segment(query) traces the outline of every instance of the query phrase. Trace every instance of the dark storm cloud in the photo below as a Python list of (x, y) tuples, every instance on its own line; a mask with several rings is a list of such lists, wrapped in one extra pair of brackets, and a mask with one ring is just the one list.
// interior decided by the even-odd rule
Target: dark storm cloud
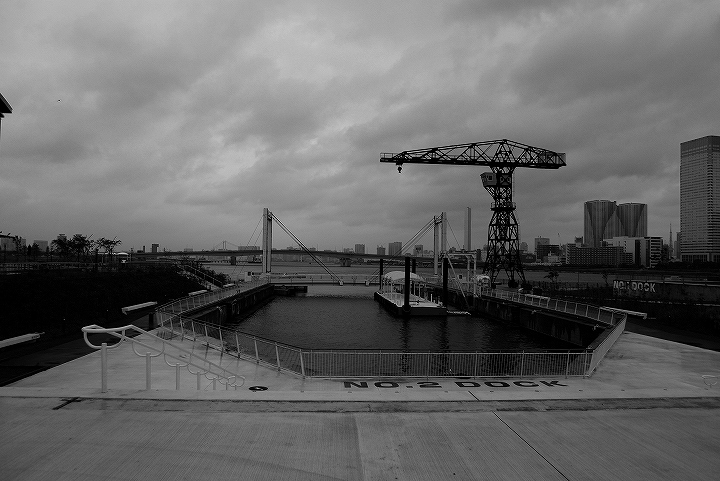
[(716, 133), (720, 62), (714, 51), (720, 42), (720, 13), (715, 2), (693, 2), (469, 1), (447, 2), (260, 2), (14, 3), (6, 5), (0, 18), (0, 60), (4, 77), (0, 90), (15, 110), (3, 123), (0, 215), (3, 220), (39, 239), (72, 229), (82, 232), (117, 230), (128, 244), (159, 242), (164, 246), (214, 245), (220, 238), (245, 243), (265, 206), (312, 244), (378, 244), (407, 239), (433, 216), (447, 210), (456, 235), (462, 231), (462, 209), (473, 207), (476, 240), (486, 236), (491, 198), (479, 181), (484, 168), (407, 165), (399, 175), (393, 165), (379, 163), (380, 153), (503, 138), (568, 153), (568, 166), (556, 171), (517, 170), (515, 195), (523, 237), (561, 233), (565, 241), (582, 232), (582, 202), (596, 197), (648, 203), (653, 234), (678, 217), (678, 162), (680, 141)]
[(579, 3), (575, 0), (537, 0), (530, 2), (522, 0), (463, 0), (448, 8), (448, 17), (462, 19), (466, 21), (475, 21), (479, 18), (490, 16), (499, 15), (505, 16), (507, 21), (512, 19), (530, 12), (552, 12), (564, 6)]

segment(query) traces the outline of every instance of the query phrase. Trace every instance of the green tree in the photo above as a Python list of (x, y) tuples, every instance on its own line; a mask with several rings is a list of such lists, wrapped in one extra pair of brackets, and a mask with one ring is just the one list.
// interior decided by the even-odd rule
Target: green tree
[(104, 250), (111, 260), (114, 251), (122, 242), (116, 238), (112, 239), (113, 240), (109, 239), (102, 237), (96, 241), (97, 247)]
[(556, 269), (551, 269), (545, 277), (549, 279), (553, 289), (556, 290), (557, 288), (559, 273)]
[(76, 234), (68, 241), (70, 249), (77, 257), (78, 262), (80, 261), (81, 257), (85, 257), (93, 246), (93, 242), (87, 237), (81, 234)]
[(71, 248), (67, 238), (63, 237), (59, 237), (51, 242), (51, 250), (57, 254), (62, 257), (66, 257), (70, 256)]

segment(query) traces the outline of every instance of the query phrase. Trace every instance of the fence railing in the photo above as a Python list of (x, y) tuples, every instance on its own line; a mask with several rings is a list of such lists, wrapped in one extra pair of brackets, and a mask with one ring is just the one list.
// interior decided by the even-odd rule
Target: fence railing
[(339, 274), (335, 275), (325, 274), (271, 274), (268, 279), (272, 284), (300, 284), (304, 285), (323, 284), (337, 284), (341, 281), (343, 285), (375, 285), (379, 284), (379, 274), (368, 274), (364, 275), (358, 274)]
[(481, 295), (520, 303), (528, 305), (581, 316), (600, 323), (613, 326), (626, 318), (626, 314), (617, 310), (570, 301), (550, 298), (545, 296), (540, 296), (496, 289), (482, 289)]
[(587, 376), (591, 375), (610, 349), (614, 344), (625, 329), (626, 321), (626, 316), (614, 326), (613, 329), (605, 340), (592, 351), (592, 358), (588, 367)]
[(220, 300), (226, 299), (268, 283), (268, 280), (257, 280), (215, 290), (196, 293), (196, 294), (169, 302), (157, 308), (155, 313), (157, 322), (160, 323), (170, 317), (182, 314), (187, 311), (207, 305)]
[(268, 283), (268, 278), (214, 291), (202, 293), (168, 303), (156, 310), (156, 320), (163, 337), (198, 340), (212, 348), (280, 370), (288, 371), (306, 377), (451, 377), (462, 376), (485, 377), (570, 376), (589, 376), (624, 329), (626, 312), (545, 297), (500, 290), (482, 290), (483, 295), (586, 317), (596, 322), (615, 327), (612, 334), (596, 349), (532, 352), (396, 352), (365, 350), (307, 350), (239, 332), (183, 316), (183, 313)]
[[(135, 354), (146, 359), (145, 367), (146, 375), (146, 390), (150, 390), (152, 386), (152, 359), (161, 356), (167, 365), (175, 368), (176, 389), (180, 390), (180, 369), (185, 369), (196, 377), (196, 384), (197, 390), (201, 390), (202, 378), (208, 379), (214, 391), (218, 383), (225, 386), (226, 390), (232, 387), (236, 389), (244, 384), (245, 378), (232, 372), (216, 363), (211, 361), (195, 352), (173, 344), (162, 338), (133, 325), (129, 325), (116, 328), (103, 328), (97, 325), (91, 325), (82, 328), (85, 342), (90, 347), (101, 351), (101, 392), (108, 392), (108, 351), (116, 349), (126, 342), (130, 343)], [(118, 339), (117, 343), (108, 345), (105, 341), (99, 345), (93, 344), (88, 338), (88, 334), (103, 334), (112, 336)], [(127, 331), (145, 335), (143, 339), (127, 336)], [(144, 352), (138, 352), (138, 348), (144, 348)]]
[(486, 377), (581, 376), (589, 375), (594, 352), (587, 350), (577, 350), (533, 352), (404, 352), (377, 350), (307, 350), (188, 318), (175, 316), (159, 326), (163, 336), (198, 341), (223, 352), (282, 371), (292, 372), (304, 377), (336, 378), (341, 377), (455, 377), (459, 376)]

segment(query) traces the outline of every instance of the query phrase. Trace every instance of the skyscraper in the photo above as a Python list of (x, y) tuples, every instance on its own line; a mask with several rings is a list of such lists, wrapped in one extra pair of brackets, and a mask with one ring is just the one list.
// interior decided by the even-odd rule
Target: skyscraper
[(612, 233), (613, 238), (616, 234), (614, 225), (607, 229), (609, 223), (613, 217), (616, 209), (616, 202), (607, 200), (596, 200), (585, 202), (584, 209), (584, 234), (585, 244), (590, 247), (601, 247), (603, 238), (605, 238), (607, 233)]
[(604, 200), (585, 201), (584, 216), (584, 234), (585, 244), (590, 247), (601, 247), (603, 240), (618, 237), (647, 237), (647, 204), (633, 203), (618, 204), (614, 201)]
[(639, 237), (643, 237), (647, 236), (647, 204), (635, 203), (618, 204), (614, 215), (618, 218), (621, 232), (616, 236)]
[(680, 202), (681, 260), (686, 262), (703, 261), (720, 262), (720, 136), (708, 136), (681, 143), (680, 148)]
[(388, 246), (388, 255), (393, 256), (397, 256), (401, 255), (402, 247), (402, 242), (390, 242)]

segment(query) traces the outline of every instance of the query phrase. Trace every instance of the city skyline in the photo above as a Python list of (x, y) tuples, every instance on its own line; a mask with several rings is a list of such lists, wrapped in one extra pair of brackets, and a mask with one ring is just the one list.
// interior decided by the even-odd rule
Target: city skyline
[[(513, 194), (523, 242), (542, 236), (568, 244), (583, 234), (583, 206), (586, 199), (612, 199), (648, 205), (648, 235), (666, 238), (671, 226), (680, 227), (680, 142), (718, 134), (716, 107), (720, 102), (719, 61), (713, 51), (720, 40), (717, 2), (579, 2), (573, 1), (511, 2), (458, 0), (438, 3), (238, 2), (230, 4), (165, 3), (21, 2), (5, 3), (0, 23), (1, 93), (13, 110), (2, 119), (0, 155), (0, 231), (51, 241), (59, 233), (122, 239), (123, 250), (159, 244), (161, 249), (210, 248), (226, 240), (239, 245), (257, 244), (252, 236), (266, 206), (306, 245), (326, 249), (405, 242), (441, 211), (449, 214), (448, 247), (463, 248), (464, 210), (472, 209), (472, 249), (486, 244), (491, 201), (479, 176), (488, 169), (459, 166), (405, 165), (400, 175), (393, 166), (379, 163), (381, 153), (505, 138), (567, 154), (567, 166), (556, 171), (516, 170)], [(277, 245), (291, 244), (276, 230)], [(431, 235), (417, 242), (432, 245)]]

